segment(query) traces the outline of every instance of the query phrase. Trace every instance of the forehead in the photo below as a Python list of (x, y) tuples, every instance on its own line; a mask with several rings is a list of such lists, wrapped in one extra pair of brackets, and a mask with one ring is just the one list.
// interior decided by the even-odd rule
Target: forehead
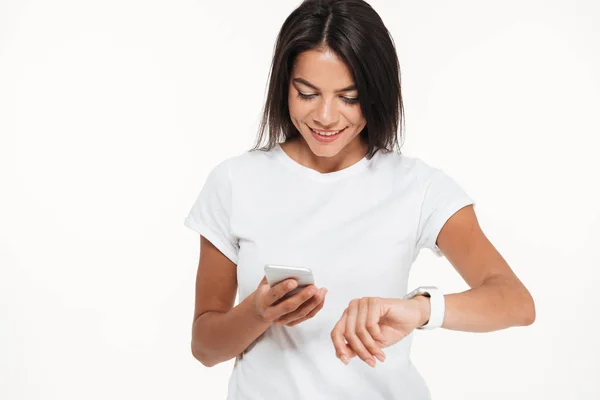
[(298, 55), (292, 71), (292, 78), (301, 77), (316, 86), (325, 91), (330, 90), (332, 91), (352, 85), (354, 82), (351, 71), (346, 65), (334, 52), (329, 49), (323, 50), (308, 50)]

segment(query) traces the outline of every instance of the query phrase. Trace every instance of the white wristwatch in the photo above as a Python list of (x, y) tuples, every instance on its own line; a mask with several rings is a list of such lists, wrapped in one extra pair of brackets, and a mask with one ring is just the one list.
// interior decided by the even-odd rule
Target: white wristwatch
[(422, 295), (430, 298), (430, 316), (428, 322), (424, 325), (416, 328), (418, 329), (429, 330), (441, 327), (444, 319), (445, 309), (444, 295), (439, 288), (432, 286), (422, 286), (407, 294), (404, 298), (407, 300), (419, 295)]

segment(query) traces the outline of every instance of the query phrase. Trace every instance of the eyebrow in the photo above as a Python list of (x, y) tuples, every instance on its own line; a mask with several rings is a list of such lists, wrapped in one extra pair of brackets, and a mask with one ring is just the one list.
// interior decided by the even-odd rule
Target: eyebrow
[[(320, 89), (314, 85), (302, 78), (294, 78), (293, 81), (299, 83), (300, 83), (313, 89), (319, 91)], [(356, 86), (354, 85), (350, 85), (350, 86), (337, 90), (336, 89), (336, 93), (350, 91), (356, 90)]]

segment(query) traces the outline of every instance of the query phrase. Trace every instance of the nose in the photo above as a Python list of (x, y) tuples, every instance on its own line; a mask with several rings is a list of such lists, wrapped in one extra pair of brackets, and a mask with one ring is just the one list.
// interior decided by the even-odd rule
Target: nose
[(317, 105), (316, 114), (314, 120), (316, 124), (320, 125), (320, 128), (324, 129), (328, 129), (332, 128), (336, 126), (339, 119), (339, 114), (334, 99), (321, 98)]

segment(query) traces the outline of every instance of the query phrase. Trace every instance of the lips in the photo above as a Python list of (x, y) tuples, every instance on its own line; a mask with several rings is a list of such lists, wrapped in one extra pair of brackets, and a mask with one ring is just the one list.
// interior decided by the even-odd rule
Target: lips
[[(329, 143), (331, 143), (337, 140), (344, 133), (346, 128), (344, 128), (338, 131), (316, 131), (312, 128), (309, 125), (309, 131), (310, 129), (311, 133), (315, 140), (319, 142), (324, 144)], [(334, 134), (324, 135), (323, 135), (318, 132), (334, 132)]]
[(337, 130), (316, 130), (309, 126), (309, 129), (315, 133), (320, 134), (323, 136), (331, 136), (342, 132), (345, 128), (344, 128)]

